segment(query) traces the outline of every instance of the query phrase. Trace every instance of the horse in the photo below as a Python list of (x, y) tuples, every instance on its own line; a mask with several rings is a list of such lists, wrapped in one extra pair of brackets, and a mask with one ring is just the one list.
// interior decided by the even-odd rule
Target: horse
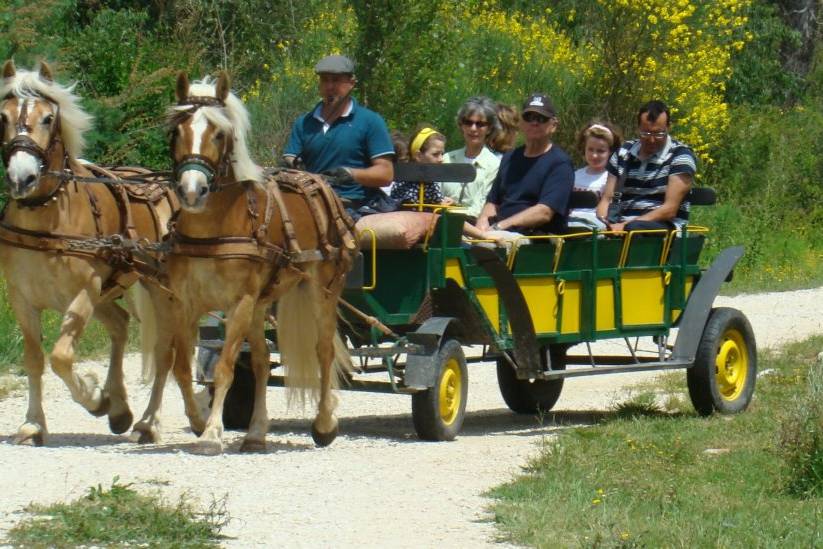
[[(50, 67), (42, 62), (38, 72), (16, 68), (11, 60), (3, 65), (0, 89), (0, 140), (9, 198), (0, 216), (0, 268), (6, 280), (9, 302), (22, 333), (29, 399), (25, 420), (13, 438), (17, 444), (45, 445), (48, 433), (42, 400), (42, 378), (45, 358), (41, 342), (41, 313), (53, 309), (62, 315), (60, 333), (49, 356), (52, 369), (65, 383), (74, 399), (95, 416), (107, 415), (112, 433), (126, 433), (134, 418), (128, 405), (122, 365), (130, 314), (115, 301), (138, 279), (144, 279), (155, 267), (149, 252), (141, 255), (124, 244), (159, 240), (167, 231), (166, 224), (177, 207), (176, 196), (157, 185), (121, 185), (117, 177), (148, 173), (141, 168), (105, 169), (78, 160), (92, 118), (80, 107), (72, 86), (63, 86), (54, 81)], [(75, 344), (92, 316), (99, 320), (111, 336), (110, 366), (103, 388), (93, 374), (80, 375), (73, 370)], [(138, 294), (139, 309), (151, 316), (148, 294)], [(143, 330), (146, 346), (154, 347), (149, 322)], [(152, 361), (148, 352), (144, 365)]]
[[(231, 90), (228, 76), (223, 72), (215, 82), (210, 78), (190, 83), (186, 74), (179, 74), (176, 86), (177, 105), (170, 108), (171, 153), (174, 164), (173, 185), (182, 206), (170, 238), (171, 249), (165, 259), (166, 281), (173, 296), (169, 316), (158, 317), (157, 374), (148, 409), (134, 428), (140, 442), (155, 442), (160, 435), (158, 415), (165, 379), (171, 367), (180, 387), (192, 431), (200, 434), (194, 451), (205, 454), (223, 453), (223, 405), (234, 375), (234, 365), (244, 340), (248, 341), (255, 380), (254, 405), (249, 430), (242, 443), (241, 452), (265, 451), (265, 437), (269, 427), (265, 396), (270, 372), (269, 350), (264, 336), (264, 323), (272, 303), (277, 303), (277, 340), (291, 398), (297, 396), (305, 403), (307, 394), (318, 400), (318, 412), (312, 424), (312, 436), (318, 447), (330, 444), (338, 434), (335, 389), (341, 372), (351, 367), (350, 357), (337, 334), (337, 306), (355, 251), (352, 223), (335, 194), (319, 176), (291, 170), (269, 175), (250, 158), (246, 141), (250, 126), (247, 109)], [(213, 405), (204, 425), (195, 402), (192, 389), (191, 359), (201, 315), (214, 310), (225, 312), (225, 342), (215, 367)]]

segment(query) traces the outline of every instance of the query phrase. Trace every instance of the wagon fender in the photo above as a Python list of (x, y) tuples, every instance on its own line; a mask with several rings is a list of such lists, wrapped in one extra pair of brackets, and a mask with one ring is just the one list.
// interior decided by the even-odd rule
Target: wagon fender
[(718, 293), (721, 286), (744, 253), (744, 249), (741, 245), (723, 250), (701, 277), (689, 297), (685, 308), (680, 319), (678, 335), (672, 354), (672, 359), (685, 361), (693, 363), (714, 300)]
[(416, 331), (406, 334), (407, 342), (423, 346), (423, 352), (407, 355), (404, 382), (407, 388), (419, 390), (425, 390), (434, 386), (437, 379), (437, 367), (436, 360), (443, 338), (449, 327), (456, 319), (451, 317), (432, 317), (424, 322)]

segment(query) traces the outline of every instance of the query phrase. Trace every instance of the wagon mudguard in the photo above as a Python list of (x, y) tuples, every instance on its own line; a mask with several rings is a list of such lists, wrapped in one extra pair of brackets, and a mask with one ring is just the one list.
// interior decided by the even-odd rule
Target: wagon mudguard
[(444, 335), (455, 318), (449, 317), (432, 317), (424, 322), (415, 332), (406, 333), (406, 337), (409, 342), (423, 347), (423, 353), (408, 354), (405, 367), (404, 383), (407, 388), (425, 390), (434, 386), (438, 375), (437, 369), (436, 358)]
[(680, 318), (677, 337), (672, 354), (672, 359), (693, 362), (707, 321), (715, 298), (721, 286), (744, 253), (744, 249), (741, 245), (723, 250), (700, 278), (697, 284), (689, 296), (686, 306)]

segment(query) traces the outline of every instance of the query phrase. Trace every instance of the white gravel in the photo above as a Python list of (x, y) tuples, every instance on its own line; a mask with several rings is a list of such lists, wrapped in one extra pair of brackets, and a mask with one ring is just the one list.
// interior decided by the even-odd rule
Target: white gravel
[[(545, 439), (568, 424), (586, 424), (592, 412), (605, 410), (633, 384), (654, 374), (625, 374), (568, 380), (556, 409), (556, 422), (542, 425), (536, 418), (514, 416), (506, 409), (498, 393), (492, 364), (471, 364), (468, 413), (462, 435), (452, 443), (424, 443), (414, 436), (408, 396), (341, 392), (341, 436), (328, 448), (316, 450), (308, 434), (310, 415), (285, 409), (283, 389), (270, 389), (268, 394), (271, 423), (267, 455), (239, 455), (240, 432), (227, 432), (228, 448), (223, 456), (207, 457), (188, 453), (195, 437), (189, 432), (175, 385), (167, 388), (163, 445), (139, 446), (108, 432), (106, 420), (93, 418), (72, 401), (66, 388), (53, 373), (47, 372), (45, 409), (51, 433), (47, 448), (15, 447), (10, 440), (25, 415), (26, 398), (22, 391), (0, 402), (0, 537), (23, 516), (21, 509), (30, 502), (68, 501), (86, 493), (90, 486), (109, 485), (115, 476), (144, 490), (159, 490), (171, 500), (186, 492), (204, 504), (225, 495), (232, 520), (226, 529), (228, 547), (271, 546), (304, 547), (372, 546), (377, 547), (498, 547), (483, 492), (516, 476)], [(761, 348), (823, 332), (823, 288), (799, 291), (718, 298), (717, 304), (743, 309), (751, 321)], [(133, 411), (138, 418), (147, 402), (148, 390), (138, 383), (139, 357), (129, 356), (126, 364)], [(89, 363), (84, 365), (103, 375), (103, 364)]]

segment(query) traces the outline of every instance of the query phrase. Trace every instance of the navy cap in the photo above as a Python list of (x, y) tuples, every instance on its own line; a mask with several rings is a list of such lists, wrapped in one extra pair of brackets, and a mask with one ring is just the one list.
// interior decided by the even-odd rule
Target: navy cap
[(534, 112), (553, 119), (556, 115), (555, 109), (550, 99), (546, 95), (539, 93), (534, 93), (527, 98), (523, 105), (522, 111), (524, 114), (528, 112)]
[(326, 73), (339, 74), (354, 74), (354, 62), (348, 57), (341, 55), (329, 55), (320, 60), (316, 65), (314, 70), (316, 74)]

